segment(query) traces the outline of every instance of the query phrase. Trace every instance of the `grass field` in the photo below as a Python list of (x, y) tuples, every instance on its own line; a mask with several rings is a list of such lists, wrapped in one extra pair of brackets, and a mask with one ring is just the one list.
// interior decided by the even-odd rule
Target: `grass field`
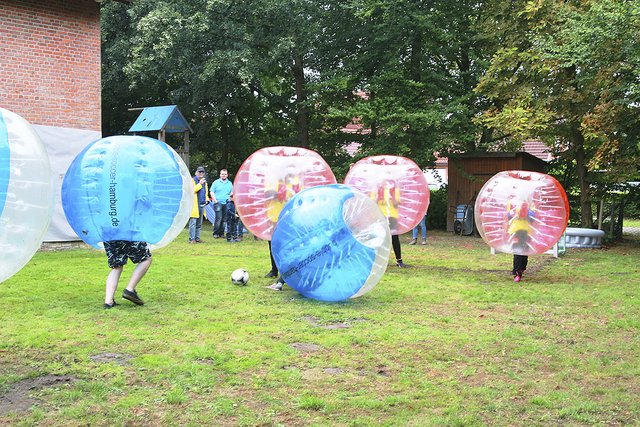
[[(39, 252), (20, 272), (0, 285), (0, 425), (91, 426), (196, 426), (275, 425), (388, 426), (640, 425), (640, 237), (600, 250), (570, 250), (557, 260), (547, 255), (530, 258), (529, 269), (520, 285), (511, 281), (509, 255), (492, 256), (481, 239), (431, 232), (428, 246), (403, 246), (403, 258), (411, 268), (401, 270), (391, 265), (376, 288), (363, 297), (343, 303), (323, 303), (303, 298), (287, 286), (281, 293), (263, 288), (273, 281), (262, 277), (270, 269), (267, 243), (249, 238), (235, 245), (210, 238), (210, 225), (203, 244), (190, 246), (184, 233), (171, 245), (155, 252), (153, 266), (137, 290), (146, 303), (142, 308), (121, 299), (122, 280), (115, 309), (103, 310), (104, 282), (108, 270), (103, 252), (87, 248)], [(246, 268), (252, 276), (247, 287), (232, 286), (229, 276), (233, 269)]]

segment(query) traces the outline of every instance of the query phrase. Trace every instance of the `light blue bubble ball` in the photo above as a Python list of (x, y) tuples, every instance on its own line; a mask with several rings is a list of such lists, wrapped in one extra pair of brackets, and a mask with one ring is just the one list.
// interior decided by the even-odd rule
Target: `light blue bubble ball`
[(0, 282), (14, 275), (29, 261), (40, 246), (50, 222), (53, 200), (53, 185), (52, 174), (46, 149), (32, 126), (23, 117), (0, 107)]
[(388, 222), (378, 207), (368, 196), (349, 186), (336, 184), (310, 188), (299, 193), (287, 203), (280, 214), (272, 237), (272, 252), (280, 272), (288, 285), (307, 297), (323, 301), (341, 301), (360, 296), (372, 289), (379, 281), (386, 270), (391, 244), (391, 238)]
[(139, 136), (112, 136), (95, 141), (85, 148), (72, 162), (64, 178), (62, 188), (62, 200), (64, 212), (71, 227), (82, 240), (97, 248), (103, 247), (102, 242), (113, 240), (144, 241), (157, 248), (167, 245), (182, 231), (189, 217), (193, 201), (193, 181), (185, 164), (176, 152), (165, 143), (155, 139)]

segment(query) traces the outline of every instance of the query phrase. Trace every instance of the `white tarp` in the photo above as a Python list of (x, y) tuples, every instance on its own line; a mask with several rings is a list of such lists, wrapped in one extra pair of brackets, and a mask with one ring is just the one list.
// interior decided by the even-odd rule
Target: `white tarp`
[(90, 143), (102, 137), (101, 132), (95, 131), (47, 126), (33, 125), (36, 131), (40, 137), (47, 151), (51, 165), (54, 184), (54, 200), (51, 223), (44, 238), (44, 242), (71, 241), (81, 240), (67, 222), (62, 206), (61, 197), (61, 187), (66, 172), (73, 159)]
[(448, 170), (445, 168), (428, 168), (423, 171), (428, 183), (430, 191), (437, 190), (444, 186), (444, 185), (448, 184)]

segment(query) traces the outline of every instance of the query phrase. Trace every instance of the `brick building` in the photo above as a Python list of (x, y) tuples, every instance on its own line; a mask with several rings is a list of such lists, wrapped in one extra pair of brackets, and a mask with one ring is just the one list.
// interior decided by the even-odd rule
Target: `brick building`
[(100, 28), (100, 4), (93, 0), (1, 0), (0, 5), (0, 82), (0, 105), (22, 116), (33, 124), (100, 131), (101, 127)]
[(66, 221), (61, 205), (60, 188), (65, 173), (74, 157), (89, 143), (101, 137), (101, 68), (100, 37), (100, 0), (0, 0), (0, 106), (20, 115), (32, 124), (42, 140), (47, 150), (54, 175), (56, 193), (51, 225), (44, 241), (73, 240), (78, 238)]

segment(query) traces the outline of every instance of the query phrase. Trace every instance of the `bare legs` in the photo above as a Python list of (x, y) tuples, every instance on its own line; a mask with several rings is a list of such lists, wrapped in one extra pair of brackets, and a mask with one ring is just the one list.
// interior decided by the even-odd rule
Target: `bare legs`
[[(123, 267), (116, 267), (111, 270), (107, 277), (106, 284), (105, 304), (113, 304), (114, 300), (114, 295), (117, 289), (119, 280), (123, 270)], [(133, 271), (132, 275), (126, 287), (127, 290), (134, 291), (136, 287), (148, 270), (152, 262), (152, 256), (137, 264)]]

